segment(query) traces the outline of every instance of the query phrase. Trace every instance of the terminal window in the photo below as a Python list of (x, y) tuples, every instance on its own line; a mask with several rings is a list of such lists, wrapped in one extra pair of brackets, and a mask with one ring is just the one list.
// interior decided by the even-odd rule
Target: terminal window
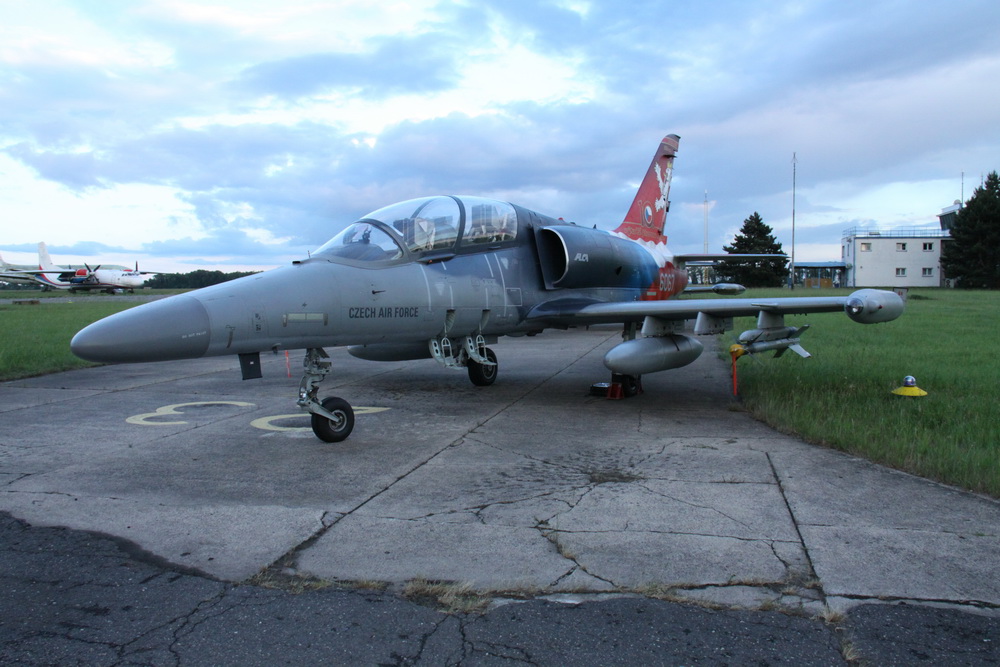
[(933, 242), (924, 242), (923, 245), (923, 250), (928, 252), (933, 251)]
[(904, 268), (896, 268), (896, 277), (905, 277), (906, 275), (906, 269)]
[(922, 276), (925, 277), (933, 277), (933, 268), (923, 268), (922, 271)]
[(862, 242), (860, 245), (860, 251), (863, 252), (870, 252), (871, 250), (872, 244), (869, 242)]
[(896, 243), (896, 248), (898, 252), (906, 252), (907, 250), (907, 244), (905, 243)]

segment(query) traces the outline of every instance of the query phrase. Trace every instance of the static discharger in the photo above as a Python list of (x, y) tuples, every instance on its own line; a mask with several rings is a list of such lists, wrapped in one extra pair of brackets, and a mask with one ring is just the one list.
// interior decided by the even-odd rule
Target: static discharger
[(925, 396), (929, 393), (916, 386), (916, 379), (912, 376), (906, 376), (903, 381), (903, 386), (900, 387), (893, 390), (892, 393), (897, 395), (911, 397), (920, 397)]

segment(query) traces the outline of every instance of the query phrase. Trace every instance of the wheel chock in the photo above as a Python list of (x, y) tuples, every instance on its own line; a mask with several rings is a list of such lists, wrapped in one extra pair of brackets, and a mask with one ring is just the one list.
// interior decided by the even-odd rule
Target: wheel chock
[(622, 384), (614, 382), (609, 384), (606, 398), (610, 400), (620, 400), (625, 398)]

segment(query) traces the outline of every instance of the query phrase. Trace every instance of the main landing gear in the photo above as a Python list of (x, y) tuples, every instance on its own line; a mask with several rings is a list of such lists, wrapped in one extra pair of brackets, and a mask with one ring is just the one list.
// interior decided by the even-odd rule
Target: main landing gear
[[(609, 399), (617, 399), (630, 398), (643, 393), (641, 375), (631, 375), (612, 372), (611, 383), (598, 383), (591, 386), (591, 394), (597, 396), (603, 396)], [(637, 322), (625, 323), (622, 335), (623, 342), (631, 341), (636, 339), (638, 330)]]
[(641, 380), (641, 376), (636, 376), (614, 373), (612, 373), (611, 382), (602, 382), (596, 383), (591, 386), (590, 394), (593, 396), (602, 397), (610, 399), (620, 399), (633, 397), (639, 394), (643, 393)]
[(481, 363), (472, 359), (468, 359), (467, 366), (468, 374), (471, 382), (477, 386), (489, 386), (493, 384), (497, 377), (498, 369), (497, 358), (494, 352), (489, 348), (483, 348), (485, 362)]
[(642, 392), (641, 376), (636, 376), (612, 373), (612, 387), (619, 385), (621, 389), (621, 397), (626, 398), (634, 397)]
[(498, 369), (497, 358), (493, 351), (486, 346), (486, 338), (481, 335), (472, 335), (453, 340), (445, 336), (429, 340), (429, 349), (432, 357), (439, 363), (449, 368), (466, 368), (471, 382), (477, 386), (490, 386), (496, 381)]

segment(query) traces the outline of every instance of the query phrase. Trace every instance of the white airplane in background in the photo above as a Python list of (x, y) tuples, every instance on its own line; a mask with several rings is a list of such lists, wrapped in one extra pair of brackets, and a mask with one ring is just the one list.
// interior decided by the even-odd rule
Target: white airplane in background
[(24, 283), (37, 284), (34, 274), (29, 272), (35, 267), (28, 265), (18, 265), (7, 263), (0, 255), (0, 281), (12, 283)]
[(107, 268), (98, 265), (92, 269), (87, 263), (83, 267), (59, 266), (52, 261), (44, 242), (39, 242), (38, 247), (39, 264), (37, 269), (8, 269), (6, 265), (0, 279), (22, 281), (29, 279), (42, 285), (43, 289), (67, 289), (72, 292), (79, 291), (102, 290), (112, 294), (119, 290), (133, 291), (137, 287), (141, 287), (153, 272), (139, 271), (137, 263), (134, 270), (116, 266)]

